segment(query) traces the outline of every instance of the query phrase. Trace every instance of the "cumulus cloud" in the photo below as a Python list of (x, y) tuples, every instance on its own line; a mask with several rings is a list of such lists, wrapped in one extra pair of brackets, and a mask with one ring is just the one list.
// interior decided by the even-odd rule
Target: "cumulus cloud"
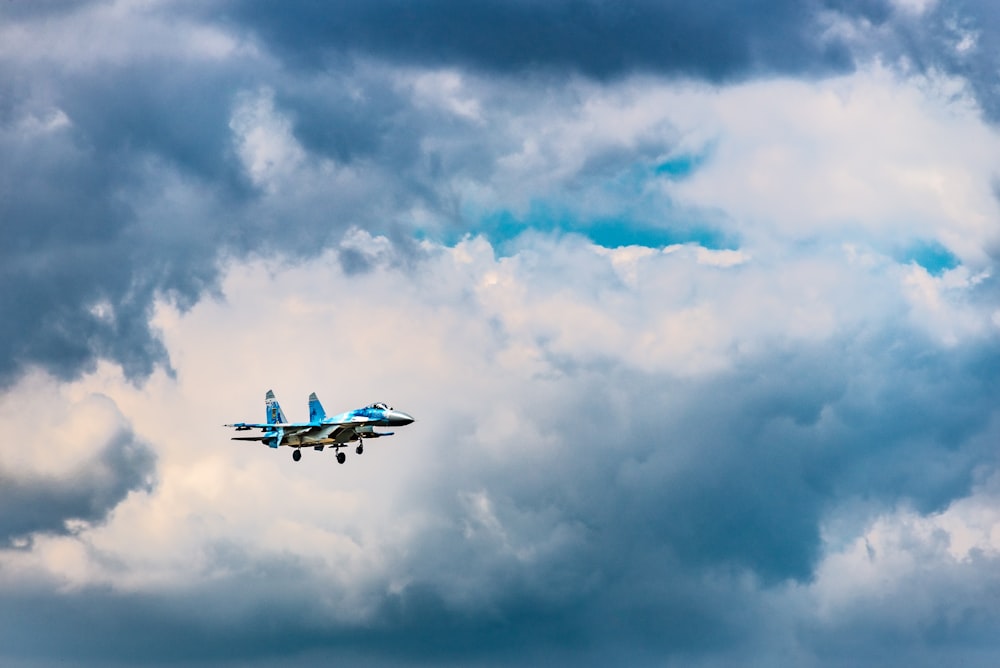
[[(701, 131), (718, 133), (709, 163), (686, 180), (668, 186), (676, 199), (696, 205), (724, 207), (739, 221), (745, 237), (784, 235), (800, 239), (831, 234), (868, 238), (889, 253), (905, 239), (924, 238), (940, 242), (967, 262), (983, 266), (996, 243), (997, 200), (991, 183), (997, 151), (997, 133), (979, 121), (979, 110), (954, 80), (918, 79), (901, 81), (880, 67), (848, 78), (812, 83), (781, 81), (709, 92), (706, 100), (684, 110), (700, 117)], [(773, 99), (787, 101), (775, 109)]]
[[(69, 535), (36, 538), (30, 550), (4, 553), (4, 569), (41, 582), (71, 582), (70, 601), (110, 586), (102, 604), (112, 620), (126, 614), (186, 628), (179, 615), (217, 633), (217, 643), (183, 656), (207, 656), (250, 635), (259, 616), (277, 608), (295, 650), (360, 652), (390, 664), (427, 656), (489, 662), (536, 655), (569, 660), (616, 655), (634, 645), (640, 662), (663, 656), (723, 657), (724, 648), (786, 642), (798, 627), (793, 615), (759, 626), (753, 612), (778, 600), (787, 611), (813, 596), (836, 602), (838, 564), (867, 533), (823, 534), (823, 525), (858, 527), (905, 502), (918, 522), (975, 500), (974, 476), (992, 465), (995, 377), (972, 372), (996, 359), (995, 343), (978, 335), (961, 339), (957, 356), (906, 318), (906, 269), (889, 261), (859, 267), (848, 252), (802, 260), (797, 279), (754, 261), (715, 262), (696, 248), (616, 254), (582, 240), (539, 239), (502, 258), (481, 238), (449, 248), (426, 244), (418, 272), (394, 268), (392, 245), (359, 235), (353, 244), (385, 249), (364, 274), (345, 273), (334, 250), (297, 268), (265, 263), (232, 266), (221, 288), (226, 300), (200, 303), (184, 313), (164, 302), (155, 321), (177, 369), (176, 378), (158, 373), (139, 391), (109, 365), (79, 383), (108, 391), (157, 449), (159, 483), (152, 494), (132, 496), (118, 504), (110, 521)], [(419, 421), (340, 467), (327, 453), (308, 453), (298, 465), (284, 452), (227, 441), (220, 420), (253, 418), (267, 386), (275, 388), (291, 420), (305, 413), (305, 394), (317, 390), (328, 406), (383, 398), (415, 414)], [(817, 643), (799, 650), (824, 661), (822, 645), (853, 624), (851, 607), (807, 618)], [(768, 294), (785, 307), (739, 309), (750, 294)], [(619, 278), (627, 259), (635, 264), (631, 283)], [(265, 645), (283, 654), (277, 632)], [(512, 641), (527, 652), (504, 655)], [(823, 304), (825, 318), (806, 315)], [(265, 648), (250, 642), (247, 656)], [(977, 531), (989, 536), (988, 517)]]
[(136, 437), (128, 421), (111, 399), (96, 392), (75, 397), (61, 389), (55, 381), (40, 374), (32, 374), (0, 401), (0, 415), (4, 422), (31, 430), (0, 455), (0, 477), (3, 481), (0, 538), (10, 545), (26, 547), (32, 534), (67, 534), (105, 520), (109, 512), (133, 490), (150, 490), (155, 458), (148, 445)]

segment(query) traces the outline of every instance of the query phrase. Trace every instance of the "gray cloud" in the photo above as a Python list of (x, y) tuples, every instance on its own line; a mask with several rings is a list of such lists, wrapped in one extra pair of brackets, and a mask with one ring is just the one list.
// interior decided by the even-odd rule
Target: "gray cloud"
[[(975, 582), (996, 560), (986, 556), (931, 577), (885, 593), (884, 614), (860, 606), (832, 616), (819, 615), (794, 592), (810, 587), (823, 554), (820, 528), (830, 515), (863, 501), (862, 524), (902, 503), (926, 513), (939, 511), (971, 492), (975, 471), (991, 466), (997, 376), (973, 371), (996, 365), (996, 346), (972, 346), (952, 356), (914, 338), (892, 350), (882, 337), (845, 337), (820, 345), (785, 348), (750, 358), (731, 372), (700, 381), (597, 365), (566, 368), (548, 380), (525, 385), (516, 403), (523, 431), (540, 435), (539, 451), (516, 449), (500, 460), (485, 458), (467, 433), (467, 415), (437, 416), (429, 475), (415, 477), (401, 499), (438, 519), (391, 561), (390, 577), (405, 576), (406, 585), (396, 589), (381, 579), (363, 586), (374, 609), (346, 622), (341, 616), (350, 592), (313, 574), (311, 563), (288, 552), (265, 556), (220, 542), (210, 549), (211, 562), (227, 575), (196, 591), (156, 596), (118, 595), (89, 590), (67, 596), (62, 605), (69, 612), (90, 605), (100, 633), (51, 636), (25, 653), (137, 662), (253, 660), (265, 666), (296, 659), (303, 665), (360, 656), (374, 665), (468, 664), (517, 665), (529, 658), (594, 666), (625, 656), (635, 665), (658, 665), (670, 660), (697, 665), (725, 665), (774, 659), (790, 651), (816, 665), (879, 665), (891, 650), (906, 656), (928, 643), (936, 657), (961, 656), (980, 666), (997, 648), (984, 634), (995, 616), (987, 599), (971, 593)], [(945, 607), (914, 620), (905, 614), (912, 598), (932, 597)], [(953, 577), (971, 597), (942, 595)], [(108, 649), (101, 639), (125, 630), (128, 638)], [(962, 609), (974, 617), (969, 624), (951, 617)], [(26, 600), (27, 607), (49, 605), (44, 597)], [(30, 614), (12, 627), (32, 627)]]
[[(907, 70), (928, 73), (945, 73), (962, 78), (972, 90), (988, 119), (995, 124), (1000, 120), (1000, 99), (995, 84), (995, 72), (1000, 61), (995, 49), (991, 47), (1000, 32), (1000, 16), (991, 2), (979, 0), (941, 0), (927, 4), (925, 11), (911, 11), (901, 8), (890, 8), (887, 3), (847, 2), (835, 4), (854, 6), (846, 15), (864, 15), (872, 23), (862, 28), (851, 48), (857, 59), (876, 57)], [(870, 5), (870, 10), (853, 11)]]
[[(936, 656), (964, 656), (977, 664), (966, 635), (995, 649), (978, 631), (993, 619), (980, 598), (969, 614), (988, 615), (971, 625), (946, 620), (964, 605), (958, 597), (937, 598), (946, 581), (913, 582), (915, 594), (952, 602), (926, 628), (912, 627), (905, 616), (866, 623), (870, 610), (849, 611), (830, 620), (803, 611), (788, 587), (808, 587), (822, 552), (819, 528), (830, 512), (863, 497), (868, 517), (901, 503), (936, 511), (970, 492), (974, 470), (992, 462), (989, 420), (995, 420), (995, 376), (968, 371), (997, 364), (996, 348), (971, 347), (955, 358), (913, 340), (889, 354), (878, 337), (766, 354), (718, 377), (698, 382), (611, 368), (574, 371), (524, 388), (519, 405), (524, 431), (538, 430), (548, 445), (536, 453), (489, 461), (463, 436), (464, 416), (435, 428), (452, 435), (431, 453), (440, 472), (422, 480), (400, 501), (428, 509), (439, 521), (416, 539), (391, 567), (410, 581), (397, 591), (378, 581), (366, 594), (376, 611), (348, 623), (334, 615), (346, 593), (312, 578), (310, 564), (291, 555), (250, 555), (237, 546), (219, 545), (212, 558), (230, 574), (207, 591), (147, 599), (87, 592), (105, 626), (135, 630), (109, 653), (94, 636), (54, 640), (56, 652), (133, 661), (254, 659), (266, 665), (298, 657), (305, 664), (363, 656), (374, 665), (446, 663), (513, 666), (530, 659), (599, 666), (618, 656), (642, 666), (671, 661), (737, 666), (747, 657), (779, 656), (786, 642), (817, 665), (841, 665), (848, 657), (877, 664), (891, 646), (908, 656), (920, 642), (936, 643)], [(887, 595), (886, 606), (898, 612), (908, 607), (906, 588)], [(978, 561), (954, 574), (970, 587), (979, 572)], [(879, 383), (872, 375), (906, 382)], [(915, 636), (893, 639), (901, 628)]]
[[(758, 2), (744, 1), (722, 4), (695, 4), (680, 2), (643, 2), (624, 5), (591, 1), (529, 2), (455, 2), (448, 0), (427, 3), (389, 0), (372, 3), (344, 3), (334, 11), (307, 3), (297, 3), (277, 11), (265, 2), (233, 3), (231, 11), (298, 66), (315, 67), (341, 54), (368, 53), (401, 62), (480, 68), (494, 72), (573, 71), (603, 79), (636, 70), (698, 77), (718, 81), (762, 72), (801, 73), (831, 73), (852, 67), (848, 46), (840, 40), (820, 38), (823, 3), (776, 0), (763, 8)], [(885, 3), (835, 3), (844, 12), (871, 14)]]
[(0, 540), (7, 542), (35, 533), (64, 534), (69, 531), (67, 521), (100, 522), (132, 490), (149, 488), (155, 467), (155, 457), (148, 445), (138, 441), (129, 430), (124, 429), (117, 432), (111, 440), (79, 467), (64, 475), (25, 474), (16, 470), (0, 470)]
[[(721, 4), (696, 4), (680, 2), (639, 2), (624, 6), (587, 0), (547, 3), (517, 2), (455, 2), (448, 0), (417, 4), (404, 0), (341, 4), (336, 11), (308, 3), (285, 4), (279, 12), (265, 2), (232, 2), (231, 14), (270, 44), (292, 67), (310, 70), (329, 67), (352, 55), (372, 56), (399, 63), (457, 67), (509, 75), (574, 72), (604, 80), (642, 71), (719, 82), (772, 74), (820, 76), (850, 71), (858, 61), (878, 57), (891, 62), (902, 57), (920, 72), (944, 71), (967, 79), (990, 118), (996, 123), (1000, 101), (993, 85), (998, 56), (989, 47), (1000, 30), (997, 14), (990, 2), (949, 0), (929, 4), (926, 11), (911, 11), (887, 0), (744, 1)], [(846, 22), (861, 28), (849, 36), (835, 27)]]
[[(241, 101), (275, 74), (265, 58), (249, 64), (146, 58), (123, 64), (114, 62), (78, 69), (68, 62), (2, 65), (9, 92), (0, 108), (0, 149), (8, 158), (0, 168), (0, 232), (9, 241), (0, 248), (0, 307), (6, 315), (0, 326), (0, 384), (9, 386), (25, 368), (38, 364), (61, 378), (73, 378), (103, 357), (121, 364), (127, 375), (137, 381), (170, 361), (149, 322), (154, 299), (163, 295), (185, 308), (216, 288), (219, 258), (260, 252), (315, 256), (353, 225), (393, 231), (398, 211), (431, 194), (423, 178), (414, 179), (411, 164), (423, 159), (418, 150), (419, 134), (393, 118), (405, 101), (382, 81), (360, 81), (349, 72), (322, 83), (326, 94), (302, 94), (310, 82), (292, 80), (278, 99), (279, 112), (294, 119), (296, 133), (318, 157), (329, 156), (341, 162), (362, 161), (363, 178), (338, 189), (329, 183), (309, 194), (270, 197), (250, 181), (238, 154), (230, 120)], [(338, 82), (365, 89), (374, 100), (350, 108), (335, 89)]]
[[(118, 361), (131, 377), (145, 377), (155, 364), (166, 364), (166, 354), (147, 325), (154, 296), (161, 291), (175, 294), (182, 301), (196, 299), (214, 279), (214, 256), (226, 236), (217, 220), (144, 229), (133, 204), (134, 193), (150, 186), (144, 179), (150, 161), (162, 161), (181, 174), (212, 181), (221, 201), (239, 201), (239, 175), (225, 157), (228, 98), (217, 99), (218, 107), (209, 102), (210, 80), (191, 72), (186, 78), (157, 66), (120, 69), (113, 66), (94, 74), (59, 75), (49, 80), (60, 92), (22, 96), (23, 103), (9, 114), (0, 135), (3, 153), (9, 158), (0, 169), (0, 225), (7, 242), (1, 251), (4, 323), (0, 335), (0, 382), (9, 383), (26, 365), (40, 364), (61, 377), (72, 377), (91, 366), (96, 356)], [(195, 113), (178, 113), (176, 100), (200, 100)], [(191, 212), (174, 210), (175, 218)]]

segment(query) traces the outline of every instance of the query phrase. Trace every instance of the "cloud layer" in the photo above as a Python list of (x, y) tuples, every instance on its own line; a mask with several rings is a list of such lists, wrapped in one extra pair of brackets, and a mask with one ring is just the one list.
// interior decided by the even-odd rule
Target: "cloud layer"
[[(5, 663), (268, 665), (574, 664), (691, 665), (995, 665), (998, 467), (1000, 316), (996, 285), (998, 139), (989, 42), (995, 20), (986, 4), (898, 0), (894, 2), (735, 3), (724, 11), (681, 3), (639, 3), (626, 10), (599, 3), (348, 3), (334, 10), (306, 4), (123, 2), (5, 4), (0, 17), (0, 203), (3, 323), (0, 327), (0, 414), (15, 436), (0, 457), (0, 648)], [(304, 418), (310, 390), (333, 412), (384, 399), (419, 420), (340, 465), (327, 453), (289, 454), (231, 441), (221, 423), (259, 418), (264, 390), (273, 387), (290, 419)]]

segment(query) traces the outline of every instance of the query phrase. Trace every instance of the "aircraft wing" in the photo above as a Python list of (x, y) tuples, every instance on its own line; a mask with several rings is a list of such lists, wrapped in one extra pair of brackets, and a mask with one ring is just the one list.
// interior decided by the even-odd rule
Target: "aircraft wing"
[(343, 427), (352, 426), (362, 426), (366, 423), (371, 421), (368, 417), (357, 416), (343, 421), (334, 421), (295, 423), (235, 423), (222, 425), (226, 427), (234, 428), (238, 431), (257, 429), (267, 430), (284, 429), (286, 433), (295, 433), (311, 429), (332, 426), (339, 426)]
[(280, 428), (283, 429), (300, 429), (320, 426), (316, 423), (244, 423), (225, 424), (224, 427), (230, 427), (239, 430), (247, 430), (256, 428), (260, 429), (271, 430)]
[[(238, 431), (247, 431), (255, 429), (260, 429), (266, 432), (273, 432), (279, 430), (286, 436), (300, 435), (304, 433), (320, 427), (321, 426), (314, 423), (236, 423), (234, 424), (227, 424), (223, 426), (234, 428)], [(232, 440), (263, 440), (271, 436), (238, 437), (232, 437)]]
[(300, 437), (321, 427), (315, 423), (238, 423), (228, 424), (223, 426), (234, 428), (238, 431), (248, 431), (259, 428), (263, 433), (256, 436), (233, 436), (231, 440), (262, 442), (270, 447), (277, 447), (289, 437)]

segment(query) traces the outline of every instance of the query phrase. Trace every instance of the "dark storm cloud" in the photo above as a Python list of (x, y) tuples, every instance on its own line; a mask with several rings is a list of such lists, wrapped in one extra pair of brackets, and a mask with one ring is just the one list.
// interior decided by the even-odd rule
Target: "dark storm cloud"
[[(265, 247), (271, 252), (314, 254), (349, 225), (364, 221), (357, 215), (338, 216), (337, 208), (315, 207), (312, 215), (256, 208), (262, 195), (248, 180), (235, 149), (230, 118), (243, 86), (254, 86), (261, 80), (229, 65), (147, 60), (69, 72), (46, 65), (37, 82), (8, 66), (0, 123), (0, 233), (6, 241), (0, 248), (0, 385), (10, 384), (27, 366), (39, 365), (61, 378), (72, 378), (104, 357), (120, 364), (131, 379), (146, 377), (156, 365), (170, 365), (165, 350), (148, 324), (154, 299), (163, 294), (183, 307), (192, 304), (216, 284), (219, 254), (243, 255)], [(169, 196), (172, 184), (197, 194), (199, 201)]]
[[(154, 299), (163, 294), (185, 308), (216, 287), (219, 258), (260, 252), (315, 256), (353, 224), (389, 232), (398, 210), (433, 191), (421, 176), (408, 186), (412, 163), (421, 161), (418, 130), (396, 117), (405, 103), (384, 78), (368, 83), (347, 72), (320, 82), (316, 91), (304, 93), (315, 80), (280, 79), (278, 105), (295, 123), (295, 133), (317, 154), (343, 161), (366, 160), (370, 167), (369, 182), (340, 193), (329, 184), (321, 202), (291, 198), (270, 199), (248, 177), (229, 121), (249, 91), (263, 89), (277, 74), (266, 58), (202, 60), (180, 52), (86, 65), (43, 58), (26, 61), (30, 64), (0, 63), (0, 189), (0, 284), (0, 386), (11, 384), (24, 369), (37, 364), (61, 378), (73, 378), (103, 358), (119, 363), (131, 379), (143, 379), (158, 365), (170, 366), (165, 351), (149, 324)], [(44, 18), (27, 11), (11, 15), (29, 32), (49, 25)], [(365, 90), (364, 101), (347, 104), (341, 84)], [(405, 255), (412, 242), (397, 244)], [(379, 182), (398, 170), (403, 176)]]
[(365, 83), (363, 96), (351, 93), (359, 84), (347, 73), (331, 72), (322, 78), (314, 78), (297, 85), (285, 85), (278, 93), (278, 102), (282, 108), (292, 110), (294, 114), (294, 129), (297, 139), (314, 151), (344, 163), (373, 158), (387, 150), (393, 150), (412, 155), (417, 149), (419, 133), (401, 131), (392, 120), (395, 115), (405, 113), (408, 102), (383, 81), (369, 79)]
[(95, 522), (104, 519), (109, 511), (121, 502), (130, 491), (148, 487), (155, 465), (155, 458), (148, 446), (138, 441), (130, 430), (122, 429), (101, 450), (66, 476), (26, 476), (21, 472), (0, 470), (0, 541), (5, 543), (32, 533), (64, 533), (68, 530), (66, 522), (72, 520)]
[[(334, 9), (320, 3), (284, 3), (279, 9), (269, 3), (250, 0), (230, 3), (230, 16), (251, 28), (295, 69), (312, 70), (338, 66), (342, 56), (361, 55), (411, 65), (446, 66), (519, 76), (533, 72), (575, 72), (602, 79), (642, 72), (691, 77), (717, 82), (770, 74), (820, 76), (849, 71), (859, 62), (876, 58), (893, 65), (902, 57), (919, 72), (946, 72), (966, 79), (992, 122), (1000, 121), (1000, 96), (994, 84), (1000, 56), (992, 46), (1000, 36), (1000, 15), (989, 0), (941, 0), (918, 12), (885, 0), (740, 0), (736, 2), (658, 2), (610, 3), (593, 0), (548, 2), (482, 2), (385, 0), (341, 3)], [(851, 36), (836, 27), (848, 24), (858, 27)], [(975, 44), (959, 46), (970, 36)]]
[[(485, 489), (504, 537), (462, 528), (462, 507), (450, 506), (456, 491), (440, 484), (421, 493), (442, 498), (442, 516), (453, 515), (455, 533), (429, 536), (418, 554), (431, 565), (423, 570), (429, 587), (444, 592), (467, 578), (490, 592), (481, 607), (513, 627), (533, 623), (523, 610), (547, 609), (568, 638), (574, 629), (602, 629), (584, 635), (594, 643), (637, 647), (659, 656), (713, 656), (732, 648), (747, 647), (771, 631), (757, 618), (764, 600), (746, 587), (748, 581), (765, 591), (796, 581), (806, 585), (812, 578), (821, 553), (820, 526), (833, 510), (860, 499), (884, 511), (901, 503), (930, 513), (969, 493), (975, 470), (995, 462), (988, 436), (998, 379), (974, 370), (995, 364), (1000, 352), (993, 347), (943, 355), (919, 340), (888, 347), (877, 337), (862, 342), (848, 340), (768, 354), (708, 381), (685, 381), (598, 367), (571, 371), (573, 393), (522, 407), (521, 418), (561, 445), (551, 457), (519, 456), (517, 450), (491, 470), (472, 460), (471, 445), (459, 437), (446, 454), (464, 489)], [(538, 557), (521, 562), (504, 543), (520, 548), (539, 548)], [(547, 553), (540, 547), (564, 531), (566, 545)], [(879, 652), (880, 638), (871, 637), (863, 652)]]
[(306, 2), (276, 5), (253, 1), (232, 3), (231, 14), (245, 22), (299, 66), (319, 67), (326, 56), (360, 53), (402, 62), (477, 68), (495, 72), (520, 73), (531, 70), (575, 71), (602, 79), (636, 70), (698, 77), (716, 81), (763, 72), (798, 73), (831, 73), (851, 68), (852, 59), (845, 43), (823, 37), (822, 11), (832, 5), (849, 14), (878, 14), (884, 2), (825, 3), (788, 0), (693, 3), (680, 1), (617, 3), (594, 1), (520, 2), (436, 0), (432, 2), (393, 0), (339, 3), (336, 7)]
[[(211, 183), (218, 200), (239, 202), (241, 181), (227, 144), (229, 94), (219, 90), (212, 74), (165, 63), (113, 66), (86, 73), (47, 72), (48, 86), (35, 86), (17, 74), (20, 103), (8, 110), (0, 128), (0, 147), (6, 159), (0, 169), (0, 229), (6, 241), (0, 248), (3, 323), (0, 328), (0, 383), (9, 383), (25, 365), (37, 364), (66, 379), (90, 367), (98, 355), (119, 362), (131, 378), (148, 375), (154, 364), (166, 363), (166, 353), (148, 328), (152, 298), (158, 293), (170, 293), (182, 303), (196, 299), (214, 279), (214, 255), (229, 233), (220, 220), (168, 223), (153, 229), (141, 227), (135, 208), (135, 194), (142, 191), (152, 163)], [(190, 212), (178, 210), (173, 214), (180, 218)]]
[[(992, 122), (1000, 121), (1000, 96), (994, 83), (1000, 57), (993, 45), (1000, 36), (1000, 15), (989, 0), (939, 0), (918, 11), (887, 0), (739, 0), (735, 2), (692, 3), (683, 1), (616, 3), (588, 0), (481, 2), (386, 0), (341, 3), (334, 9), (321, 3), (285, 2), (280, 8), (258, 0), (226, 2), (231, 19), (249, 27), (294, 68), (309, 71), (340, 67), (344, 56), (375, 57), (406, 65), (446, 66), (519, 76), (536, 71), (554, 73), (576, 72), (604, 80), (637, 72), (685, 76), (717, 82), (770, 74), (820, 76), (850, 71), (856, 63), (876, 58), (894, 66), (900, 58), (919, 72), (945, 72), (965, 78)], [(850, 23), (852, 31), (837, 29)]]

